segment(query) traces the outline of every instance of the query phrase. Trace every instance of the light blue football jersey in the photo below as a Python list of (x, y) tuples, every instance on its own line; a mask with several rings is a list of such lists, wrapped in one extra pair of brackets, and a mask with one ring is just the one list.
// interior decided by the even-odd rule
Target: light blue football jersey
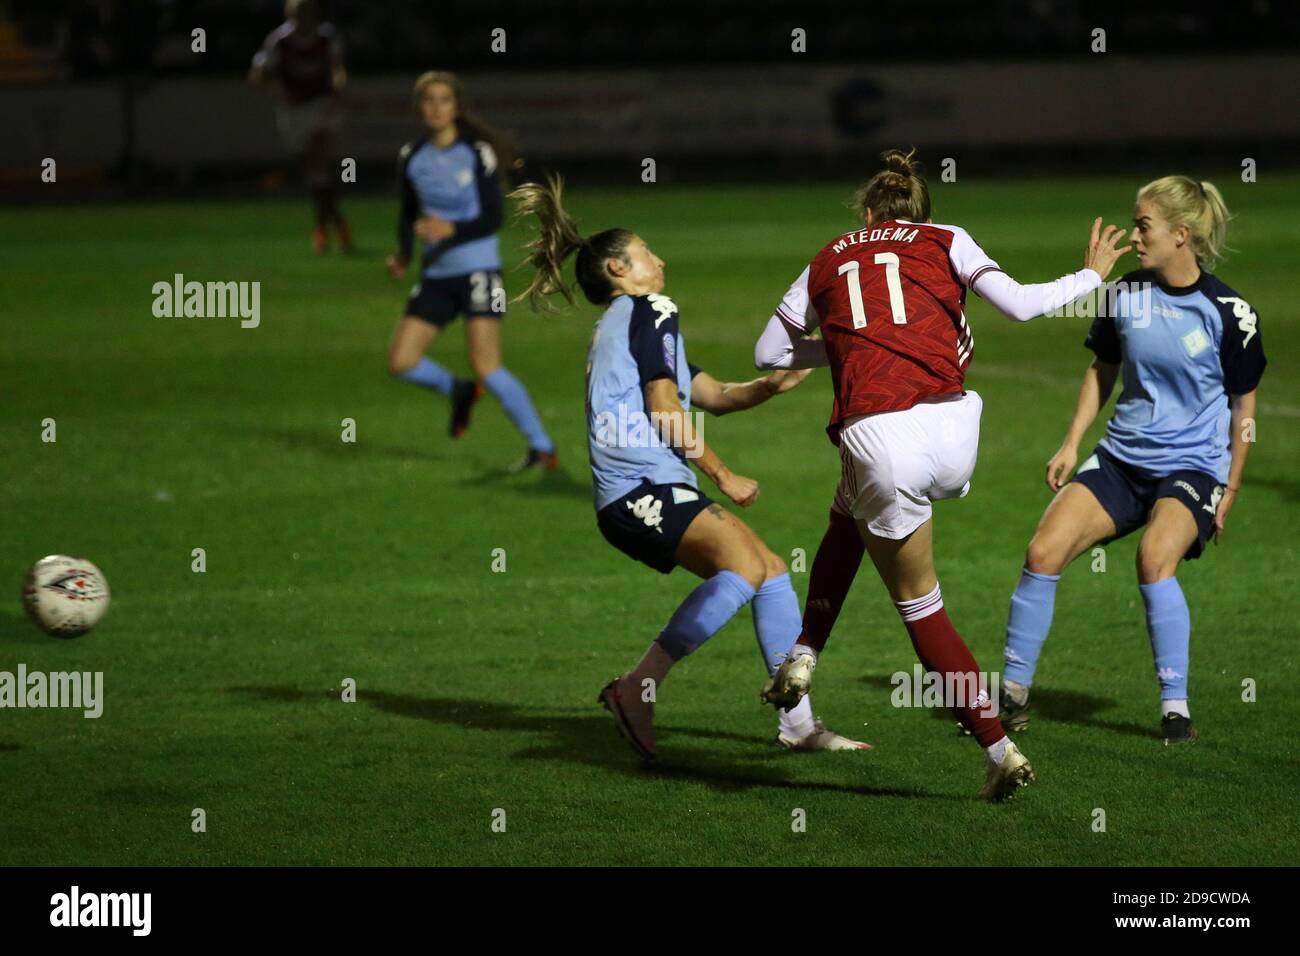
[(621, 295), (614, 299), (594, 328), (588, 354), (586, 374), (588, 441), (595, 506), (597, 510), (624, 496), (646, 480), (653, 484), (683, 483), (697, 489), (697, 480), (682, 451), (663, 442), (651, 423), (645, 403), (644, 385), (655, 378), (668, 377), (676, 382), (682, 407), (690, 409), (691, 379), (699, 371), (688, 363), (675, 304), (664, 294)]
[(1243, 298), (1212, 274), (1203, 272), (1197, 282), (1185, 288), (1162, 287), (1150, 271), (1140, 270), (1124, 276), (1106, 296), (1085, 343), (1102, 361), (1122, 365), (1123, 389), (1099, 446), (1120, 460), (1158, 477), (1182, 470), (1197, 470), (1226, 483), (1230, 465), (1230, 396), (1255, 390), (1266, 364), (1257, 314)]
[(414, 211), (418, 215), (435, 214), (441, 218), (458, 224), (458, 234), (453, 239), (424, 245), (422, 275), (427, 278), (445, 278), (501, 269), (501, 262), (497, 232), (501, 223), (501, 190), (495, 178), (496, 159), (489, 145), (461, 139), (441, 150), (426, 139), (411, 144), (402, 151), (401, 182), (407, 193), (400, 230), (411, 228), (405, 221)]

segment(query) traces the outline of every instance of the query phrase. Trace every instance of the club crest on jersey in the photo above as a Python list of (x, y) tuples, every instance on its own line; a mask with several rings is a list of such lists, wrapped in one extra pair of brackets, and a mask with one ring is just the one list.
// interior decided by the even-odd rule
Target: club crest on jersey
[(1211, 345), (1209, 340), (1202, 330), (1198, 328), (1181, 337), (1181, 340), (1190, 357), (1195, 357)]
[(675, 368), (676, 337), (671, 331), (663, 334), (662, 340), (663, 354), (665, 364), (670, 368)]

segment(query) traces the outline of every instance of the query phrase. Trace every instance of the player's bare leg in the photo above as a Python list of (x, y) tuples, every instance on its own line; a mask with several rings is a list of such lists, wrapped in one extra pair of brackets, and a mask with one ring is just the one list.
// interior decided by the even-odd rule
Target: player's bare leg
[(955, 715), (986, 751), (986, 779), (979, 796), (993, 802), (1013, 796), (1016, 790), (1029, 784), (1035, 777), (1027, 759), (1007, 737), (980, 681), (978, 665), (966, 644), (952, 625), (944, 608), (933, 563), (932, 522), (928, 520), (902, 539), (892, 539), (872, 534), (864, 520), (858, 523), (866, 549), (902, 618), (918, 656), (927, 671), (942, 674), (944, 688), (967, 688), (975, 700), (955, 699), (947, 702)]
[(1187, 699), (1190, 629), (1190, 618), (1185, 599), (1175, 576), (1179, 563), (1197, 538), (1198, 530), (1195, 519), (1184, 502), (1175, 498), (1157, 499), (1138, 549), (1136, 559), (1139, 584), (1146, 608), (1147, 621), (1161, 693), (1161, 731), (1165, 746), (1193, 742), (1199, 739), (1199, 733), (1191, 721)]
[(415, 316), (407, 315), (400, 319), (390, 342), (387, 359), (390, 376), (398, 377), (415, 368), (439, 334), (439, 329), (434, 325)]
[[(766, 566), (744, 523), (716, 502), (695, 516), (676, 548), (677, 563), (706, 581), (688, 596), (660, 635), (653, 641), (635, 667), (606, 685), (598, 699), (615, 717), (619, 730), (635, 751), (650, 760), (655, 755), (654, 706), (659, 691), (672, 667), (706, 640), (754, 596), (766, 577)], [(712, 601), (726, 604), (722, 611), (706, 621), (702, 605)]]

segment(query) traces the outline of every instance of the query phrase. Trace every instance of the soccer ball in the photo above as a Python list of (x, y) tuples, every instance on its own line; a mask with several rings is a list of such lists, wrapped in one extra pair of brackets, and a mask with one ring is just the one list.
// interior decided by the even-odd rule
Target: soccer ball
[(39, 560), (27, 574), (23, 589), (23, 604), (27, 613), (40, 629), (55, 637), (72, 638), (88, 632), (103, 617), (109, 605), (110, 593), (104, 574), (92, 563), (82, 558), (63, 555), (50, 555)]

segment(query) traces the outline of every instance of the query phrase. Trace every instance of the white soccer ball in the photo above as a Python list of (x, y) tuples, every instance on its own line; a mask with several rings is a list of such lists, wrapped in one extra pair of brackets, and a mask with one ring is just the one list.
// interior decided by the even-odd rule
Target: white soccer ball
[(93, 563), (82, 558), (63, 555), (52, 555), (40, 559), (29, 571), (24, 582), (23, 601), (26, 612), (41, 630), (55, 637), (70, 638), (86, 633), (104, 616), (110, 601), (110, 592), (104, 575)]

